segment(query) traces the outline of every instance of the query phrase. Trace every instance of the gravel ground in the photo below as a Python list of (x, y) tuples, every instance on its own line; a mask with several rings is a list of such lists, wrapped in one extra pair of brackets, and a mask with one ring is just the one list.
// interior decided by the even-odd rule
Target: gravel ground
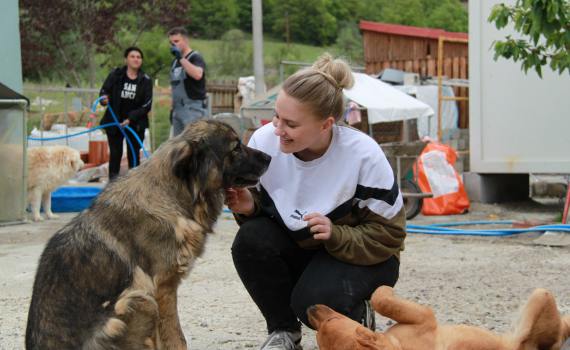
[[(570, 314), (570, 279), (568, 272), (570, 261), (570, 247), (551, 247), (534, 244), (535, 235), (528, 234), (507, 238), (432, 236), (410, 234), (406, 241), (406, 250), (402, 255), (400, 279), (395, 289), (399, 295), (433, 307), (441, 323), (463, 323), (485, 327), (498, 332), (508, 331), (520, 307), (534, 288), (542, 287), (552, 290), (557, 298), (559, 308), (562, 313)], [(218, 222), (216, 233), (210, 236), (205, 253), (197, 262), (194, 269), (179, 289), (179, 308), (182, 325), (191, 349), (243, 349), (258, 348), (265, 338), (265, 322), (242, 286), (231, 261), (230, 248), (237, 226), (230, 215), (224, 213)], [(60, 219), (38, 223), (0, 227), (0, 349), (22, 349), (27, 313), (36, 265), (44, 244), (54, 232), (72, 218), (74, 214), (62, 214)], [(559, 203), (547, 204), (529, 201), (517, 204), (495, 205), (474, 204), (470, 213), (461, 216), (439, 217), (416, 217), (411, 223), (422, 224), (437, 222), (479, 220), (553, 220), (560, 210)], [(306, 350), (316, 349), (314, 332), (305, 328), (302, 344)], [(383, 330), (390, 321), (378, 318), (378, 328)]]

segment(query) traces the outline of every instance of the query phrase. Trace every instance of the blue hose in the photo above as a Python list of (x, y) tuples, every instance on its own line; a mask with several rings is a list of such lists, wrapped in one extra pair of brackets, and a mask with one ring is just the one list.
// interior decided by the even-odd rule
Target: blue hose
[(108, 123), (95, 127), (94, 127), (84, 131), (69, 135), (60, 136), (56, 137), (36, 138), (32, 137), (28, 137), (28, 140), (37, 141), (49, 141), (62, 139), (74, 137), (83, 134), (89, 133), (99, 129), (104, 129), (104, 128), (116, 125), (116, 123)]
[[(113, 126), (117, 126), (123, 135), (127, 142), (131, 151), (133, 158), (133, 166), (137, 166), (135, 154), (133, 146), (130, 139), (121, 126), (111, 106), (109, 104), (108, 108), (115, 122), (105, 124), (95, 127), (89, 129), (84, 131), (69, 135), (54, 137), (40, 138), (28, 137), (28, 140), (37, 141), (49, 141), (62, 139), (74, 137), (83, 134), (89, 133), (99, 129), (102, 129)], [(134, 137), (141, 147), (143, 151), (145, 158), (149, 159), (149, 155), (146, 150), (142, 141), (133, 129), (126, 125), (124, 128), (130, 132)], [(93, 104), (92, 111), (95, 112), (97, 105), (103, 97), (99, 97)]]
[(475, 221), (471, 222), (443, 223), (440, 224), (426, 225), (421, 225), (407, 224), (407, 232), (412, 233), (439, 235), (479, 236), (506, 236), (530, 232), (541, 232), (545, 231), (564, 232), (570, 233), (570, 224), (564, 224), (544, 225), (526, 228), (514, 229), (455, 229), (447, 228), (447, 226), (483, 225), (488, 224), (512, 224), (514, 221)]
[[(136, 161), (136, 154), (134, 150), (134, 148), (127, 134), (123, 129), (123, 127), (121, 127), (120, 123), (113, 110), (111, 107), (110, 103), (107, 103), (107, 107), (109, 111), (110, 111), (113, 118), (118, 129), (120, 130), (124, 137), (127, 142), (131, 152), (133, 161), (133, 166), (135, 167), (137, 166)], [(96, 107), (104, 97), (105, 96), (101, 96), (95, 100), (92, 107), (92, 112), (96, 112)], [(131, 130), (131, 131), (134, 135), (134, 131)]]

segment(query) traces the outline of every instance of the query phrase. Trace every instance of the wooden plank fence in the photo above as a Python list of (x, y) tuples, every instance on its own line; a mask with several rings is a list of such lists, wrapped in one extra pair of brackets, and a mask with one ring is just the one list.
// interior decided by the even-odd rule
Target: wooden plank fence
[(208, 81), (206, 89), (211, 98), (212, 114), (223, 113), (233, 113), (235, 104), (235, 97), (238, 91), (237, 86), (238, 81), (230, 80), (225, 80), (223, 81)]

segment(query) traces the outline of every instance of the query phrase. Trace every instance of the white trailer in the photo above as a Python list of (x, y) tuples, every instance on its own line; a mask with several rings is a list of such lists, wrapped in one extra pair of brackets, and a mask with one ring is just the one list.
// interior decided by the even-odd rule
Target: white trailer
[(493, 41), (503, 39), (508, 34), (518, 37), (512, 26), (498, 31), (493, 24), (486, 21), (494, 4), (502, 2), (513, 5), (515, 0), (479, 0), (469, 2), (469, 35), (470, 125), (470, 171), (481, 174), (491, 174), (570, 173), (570, 75), (567, 71), (560, 75), (544, 66), (542, 79), (533, 71), (529, 70), (527, 74), (521, 72), (520, 63), (500, 58), (494, 61)]

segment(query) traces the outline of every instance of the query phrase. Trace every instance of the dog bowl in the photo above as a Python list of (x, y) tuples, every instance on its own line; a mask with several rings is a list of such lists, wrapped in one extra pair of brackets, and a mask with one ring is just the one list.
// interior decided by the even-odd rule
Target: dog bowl
[(52, 193), (52, 212), (79, 212), (89, 207), (94, 198), (102, 191), (102, 187), (86, 186), (80, 186), (76, 187), (70, 186), (64, 186), (66, 187), (61, 187)]

